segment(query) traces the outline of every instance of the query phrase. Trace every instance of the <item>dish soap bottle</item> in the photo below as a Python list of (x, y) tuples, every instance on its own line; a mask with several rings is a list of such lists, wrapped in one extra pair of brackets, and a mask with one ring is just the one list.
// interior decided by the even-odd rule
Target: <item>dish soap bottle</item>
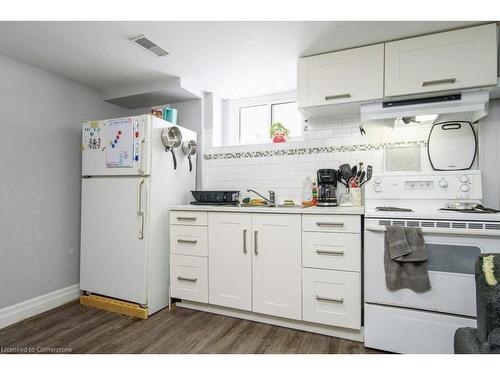
[(310, 177), (306, 177), (303, 182), (302, 199), (302, 205), (306, 207), (310, 206), (313, 204), (312, 187), (312, 181)]

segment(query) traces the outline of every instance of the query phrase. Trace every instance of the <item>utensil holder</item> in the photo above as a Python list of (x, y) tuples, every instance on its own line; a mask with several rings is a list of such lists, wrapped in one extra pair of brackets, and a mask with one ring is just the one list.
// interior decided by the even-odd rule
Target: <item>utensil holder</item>
[(352, 186), (349, 190), (353, 198), (353, 204), (356, 206), (362, 206), (363, 204), (363, 198), (364, 193), (363, 188), (352, 188)]

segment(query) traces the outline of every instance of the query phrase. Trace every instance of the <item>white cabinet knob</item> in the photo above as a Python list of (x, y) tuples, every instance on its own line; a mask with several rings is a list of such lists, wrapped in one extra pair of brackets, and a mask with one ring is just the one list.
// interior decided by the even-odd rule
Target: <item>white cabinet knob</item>
[(380, 177), (375, 177), (374, 179), (374, 183), (378, 185), (382, 183), (382, 178)]
[(466, 184), (462, 184), (460, 187), (460, 190), (463, 192), (468, 192), (470, 190), (470, 186)]
[(460, 176), (459, 180), (461, 181), (459, 182), (466, 183), (470, 181), (470, 180), (469, 176), (465, 175), (461, 175), (463, 176)]
[(445, 188), (449, 186), (447, 185), (449, 185), (447, 180), (446, 179), (442, 179), (439, 183), (439, 185), (441, 188)]
[(376, 185), (374, 186), (374, 190), (376, 193), (380, 193), (382, 191), (382, 187), (380, 185)]

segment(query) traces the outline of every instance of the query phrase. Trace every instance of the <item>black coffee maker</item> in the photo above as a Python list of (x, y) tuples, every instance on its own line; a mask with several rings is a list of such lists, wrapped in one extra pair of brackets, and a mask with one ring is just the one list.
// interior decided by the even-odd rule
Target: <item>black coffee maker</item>
[(318, 191), (317, 206), (323, 206), (327, 207), (338, 206), (336, 195), (337, 181), (337, 170), (333, 169), (319, 169), (317, 173)]

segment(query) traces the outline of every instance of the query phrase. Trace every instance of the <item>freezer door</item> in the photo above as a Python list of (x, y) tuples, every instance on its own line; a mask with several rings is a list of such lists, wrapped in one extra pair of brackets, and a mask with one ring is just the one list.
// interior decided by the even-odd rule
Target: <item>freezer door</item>
[(80, 288), (85, 291), (142, 304), (147, 304), (147, 210), (147, 206), (149, 182), (147, 177), (95, 177), (82, 179), (81, 253)]
[(82, 126), (82, 142), (81, 146), (82, 156), (82, 176), (112, 176), (119, 175), (140, 176), (149, 175), (150, 163), (150, 142), (151, 116), (147, 115), (121, 118), (99, 121), (87, 121)]

